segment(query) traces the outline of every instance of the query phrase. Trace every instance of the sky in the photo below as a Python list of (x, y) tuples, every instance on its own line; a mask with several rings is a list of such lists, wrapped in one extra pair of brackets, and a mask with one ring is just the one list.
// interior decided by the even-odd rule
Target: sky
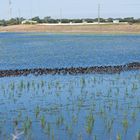
[(11, 17), (18, 17), (31, 18), (37, 16), (41, 17), (42, 18), (48, 16), (50, 16), (54, 18), (96, 18), (98, 15), (98, 5), (99, 3), (101, 8), (100, 13), (101, 17), (105, 18), (114, 17), (114, 18), (121, 17), (121, 18), (126, 17), (131, 17), (140, 18), (140, 0), (11, 0), (11, 4), (12, 10), (11, 15), (9, 11), (10, 8), (8, 0), (0, 0), (0, 19), (7, 19)]

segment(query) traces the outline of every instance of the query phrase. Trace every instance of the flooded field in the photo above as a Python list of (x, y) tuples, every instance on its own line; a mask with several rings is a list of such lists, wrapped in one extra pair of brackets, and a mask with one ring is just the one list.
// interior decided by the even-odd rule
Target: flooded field
[(45, 67), (49, 68), (74, 67), (79, 67), (107, 65), (117, 65), (124, 64), (138, 61), (139, 63), (140, 57), (140, 35), (93, 35), (87, 34), (83, 35), (77, 34), (73, 35), (67, 34), (58, 34), (36, 33), (0, 33), (0, 69), (12, 69), (35, 68)]
[[(134, 63), (127, 66), (123, 64), (134, 62), (140, 62), (140, 35), (79, 35), (36, 33), (0, 33), (0, 73), (2, 78), (0, 78), (0, 140), (84, 140), (140, 140), (140, 73), (138, 63)], [(97, 74), (97, 69), (101, 71), (102, 74)], [(123, 65), (119, 67), (111, 67), (111, 66)], [(52, 68), (46, 70), (42, 68)], [(90, 66), (93, 68), (84, 68)], [(136, 67), (135, 71), (131, 71)], [(123, 72), (125, 68), (127, 72)], [(77, 67), (84, 67), (82, 68), (75, 68)]]
[(126, 72), (121, 74), (105, 75), (107, 74), (89, 75), (65, 76), (61, 75), (49, 76), (41, 76), (37, 77), (31, 76), (26, 77), (4, 78), (0, 78), (0, 138), (4, 140), (11, 139), (13, 134), (18, 135), (21, 140), (27, 139), (30, 140), (43, 140), (48, 139), (53, 140), (83, 140), (87, 139), (92, 140), (139, 140), (140, 138), (140, 124), (139, 126), (140, 118), (140, 72)]

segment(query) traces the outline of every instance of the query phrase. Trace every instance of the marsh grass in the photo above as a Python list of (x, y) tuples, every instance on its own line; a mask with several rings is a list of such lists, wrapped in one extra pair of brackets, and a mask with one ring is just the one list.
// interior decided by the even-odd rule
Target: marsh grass
[[(21, 129), (25, 132), (23, 138), (26, 138), (31, 135), (35, 139), (37, 135), (35, 132), (38, 132), (42, 139), (46, 138), (51, 139), (63, 139), (65, 136), (69, 139), (86, 139), (101, 140), (101, 136), (107, 139), (111, 139), (116, 138), (116, 140), (120, 140), (124, 137), (129, 140), (132, 135), (139, 140), (138, 132), (134, 134), (125, 133), (132, 128), (137, 129), (138, 119), (139, 121), (140, 103), (140, 86), (139, 84), (140, 80), (140, 76), (133, 76), (133, 74), (126, 77), (122, 75), (116, 74), (118, 75), (108, 75), (72, 76), (68, 77), (58, 76), (49, 78), (44, 77), (28, 78), (22, 78), (19, 80), (12, 80), (6, 83), (0, 81), (0, 103), (1, 108), (0, 115), (0, 123), (3, 122), (1, 126), (0, 137), (2, 140), (4, 136), (4, 130), (5, 128), (5, 137), (8, 138), (8, 134), (6, 132), (8, 128), (13, 129), (10, 127), (17, 128)], [(113, 130), (119, 128), (124, 131), (117, 135)], [(7, 118), (7, 114), (12, 118)], [(9, 124), (10, 128), (6, 125)], [(59, 133), (62, 136), (58, 136)], [(80, 133), (82, 135), (77, 135)], [(25, 116), (28, 114), (28, 117)]]
[(116, 138), (116, 140), (122, 140), (121, 135), (119, 133)]
[(23, 130), (25, 134), (28, 134), (29, 130), (31, 129), (32, 123), (31, 119), (28, 117), (26, 117), (26, 119), (23, 123)]
[(93, 116), (93, 113), (91, 111), (88, 116), (86, 118), (86, 132), (89, 134), (91, 134), (93, 129), (95, 120)]
[(45, 116), (44, 115), (40, 117), (42, 118), (40, 119), (42, 128), (44, 128), (46, 124)]

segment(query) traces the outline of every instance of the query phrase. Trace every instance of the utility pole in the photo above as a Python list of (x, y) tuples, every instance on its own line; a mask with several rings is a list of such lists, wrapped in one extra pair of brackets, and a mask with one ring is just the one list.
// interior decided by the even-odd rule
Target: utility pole
[(98, 4), (98, 24), (100, 24), (100, 4)]
[(18, 8), (18, 17), (21, 18), (20, 8), (19, 10)]
[(31, 20), (33, 17), (33, 8), (32, 10), (33, 6), (32, 3), (33, 5), (32, 0), (30, 0), (30, 10), (29, 8), (30, 16)]
[(62, 9), (60, 9), (60, 24), (62, 21)]
[(20, 9), (18, 9), (18, 13), (19, 23), (20, 25), (21, 20), (21, 16)]
[(13, 18), (12, 17), (12, 4), (11, 0), (9, 0), (9, 19)]

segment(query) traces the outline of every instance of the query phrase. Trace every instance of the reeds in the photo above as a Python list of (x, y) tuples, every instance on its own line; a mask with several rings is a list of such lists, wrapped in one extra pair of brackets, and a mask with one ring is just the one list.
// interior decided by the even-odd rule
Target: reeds
[[(0, 113), (0, 117), (2, 117), (1, 121), (5, 122), (1, 126), (0, 138), (3, 139), (4, 135), (4, 127), (12, 129), (11, 127), (20, 129), (24, 131), (24, 138), (29, 135), (32, 137), (37, 136), (36, 132), (43, 137), (46, 137), (48, 139), (63, 139), (63, 137), (68, 137), (68, 139), (89, 139), (100, 140), (100, 137), (104, 137), (105, 139), (109, 139), (116, 138), (116, 140), (121, 140), (125, 137), (129, 139), (127, 131), (131, 129), (129, 128), (131, 127), (136, 129), (138, 124), (140, 107), (140, 76), (130, 75), (126, 77), (122, 75), (116, 74), (118, 75), (84, 75), (65, 77), (61, 76), (57, 77), (42, 77), (22, 78), (18, 80), (11, 80), (10, 82), (6, 82), (0, 81), (0, 105), (2, 109)], [(116, 127), (120, 129), (121, 133), (116, 134), (114, 130)], [(5, 114), (11, 115), (11, 120), (9, 121)], [(134, 136), (139, 140), (139, 134), (135, 132)], [(62, 135), (62, 138), (58, 134)], [(7, 126), (8, 123), (10, 127)], [(8, 137), (8, 133), (6, 137)]]

